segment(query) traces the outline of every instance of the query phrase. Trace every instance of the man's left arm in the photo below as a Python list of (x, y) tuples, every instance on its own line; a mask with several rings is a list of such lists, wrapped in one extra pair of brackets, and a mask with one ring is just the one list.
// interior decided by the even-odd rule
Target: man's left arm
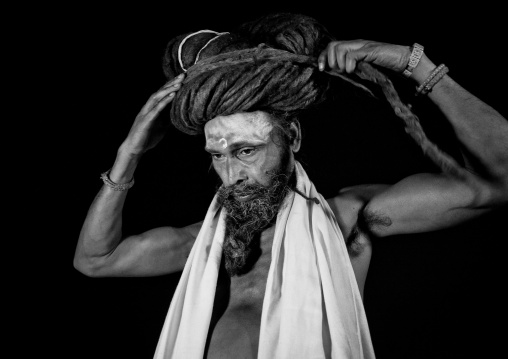
[[(464, 89), (446, 74), (432, 89), (427, 96), (442, 112), (451, 125), (464, 150), (467, 165), (464, 178), (458, 178), (445, 174), (419, 174), (408, 177), (374, 196), (363, 210), (363, 214), (373, 234), (377, 236), (422, 232), (441, 229), (461, 223), (508, 203), (508, 121), (491, 107)], [(353, 72), (358, 61), (367, 61), (390, 69), (400, 73), (405, 69), (409, 59), (410, 51), (408, 47), (358, 40), (360, 41), (341, 42), (327, 49), (326, 55), (320, 58), (321, 61), (328, 60), (328, 64), (337, 71)], [(424, 82), (436, 67), (424, 54), (411, 76), (418, 86)]]

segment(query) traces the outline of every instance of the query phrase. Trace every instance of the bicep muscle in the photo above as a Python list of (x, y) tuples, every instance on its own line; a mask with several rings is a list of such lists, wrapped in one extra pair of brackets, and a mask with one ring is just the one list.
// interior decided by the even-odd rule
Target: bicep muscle
[(118, 245), (116, 249), (101, 260), (101, 264), (94, 273), (94, 276), (154, 276), (174, 273), (182, 270), (202, 224), (201, 222), (183, 228), (163, 227), (153, 229), (139, 235), (131, 236), (126, 238)]
[(373, 197), (364, 209), (364, 217), (377, 220), (369, 221), (369, 230), (378, 237), (398, 234), (418, 233), (448, 228), (478, 216), (488, 210), (479, 206), (478, 193), (470, 184), (440, 174), (418, 174), (406, 178)]

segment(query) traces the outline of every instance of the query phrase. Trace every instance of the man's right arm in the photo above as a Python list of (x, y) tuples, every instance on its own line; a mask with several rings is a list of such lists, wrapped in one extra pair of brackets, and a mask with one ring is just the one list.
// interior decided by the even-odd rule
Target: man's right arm
[[(182, 270), (195, 239), (201, 227), (201, 222), (182, 228), (163, 227), (154, 229), (138, 235), (122, 238), (122, 212), (126, 196), (128, 191), (118, 191), (105, 184), (97, 195), (88, 212), (81, 231), (75, 253), (74, 265), (77, 270), (89, 276), (150, 276), (166, 274)], [(174, 93), (179, 89), (183, 76), (170, 81), (151, 97), (138, 115), (126, 139), (120, 147), (114, 164), (109, 174), (110, 181), (118, 184), (127, 183), (132, 179), (139, 160), (146, 151), (152, 148), (162, 139), (166, 125), (161, 123), (158, 114), (174, 97)]]
[[(167, 274), (182, 270), (188, 255), (201, 226), (201, 222), (183, 228), (163, 227), (150, 230), (141, 234), (122, 238), (122, 213), (125, 200), (128, 191), (116, 191), (104, 184), (90, 207), (81, 230), (74, 258), (74, 267), (85, 275), (96, 277), (113, 276), (150, 276)], [(124, 152), (121, 147), (118, 153), (117, 159), (110, 173), (110, 179), (116, 183), (126, 183), (131, 178), (137, 163), (137, 159)]]

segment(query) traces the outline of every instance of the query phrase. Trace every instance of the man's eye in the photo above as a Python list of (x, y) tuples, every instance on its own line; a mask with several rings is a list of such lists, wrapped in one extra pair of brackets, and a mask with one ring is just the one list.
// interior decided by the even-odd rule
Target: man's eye
[(238, 153), (239, 156), (244, 156), (242, 157), (249, 156), (255, 153), (256, 149), (257, 148), (247, 148), (240, 150)]
[(211, 155), (214, 161), (215, 160), (220, 160), (224, 158), (224, 155), (220, 154), (213, 154)]

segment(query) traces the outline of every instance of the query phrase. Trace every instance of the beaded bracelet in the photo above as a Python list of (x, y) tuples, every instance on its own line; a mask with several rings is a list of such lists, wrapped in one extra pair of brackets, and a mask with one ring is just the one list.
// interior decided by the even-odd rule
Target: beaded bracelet
[(419, 95), (423, 90), (429, 83), (445, 66), (444, 64), (441, 64), (432, 71), (431, 73), (417, 89), (416, 91)]
[(134, 178), (132, 178), (129, 182), (122, 184), (118, 184), (112, 181), (109, 177), (109, 175), (111, 171), (111, 169), (109, 169), (109, 170), (101, 174), (101, 178), (106, 185), (116, 191), (124, 191), (130, 189), (134, 184)]
[(432, 72), (425, 80), (416, 90), (416, 96), (420, 95), (424, 95), (431, 91), (434, 85), (441, 80), (444, 76), (449, 70), (444, 64), (441, 64), (432, 71)]
[(413, 70), (415, 69), (419, 62), (422, 56), (424, 51), (424, 47), (418, 43), (414, 43), (407, 67), (406, 68), (403, 72), (403, 75), (407, 78), (409, 78), (412, 74)]

